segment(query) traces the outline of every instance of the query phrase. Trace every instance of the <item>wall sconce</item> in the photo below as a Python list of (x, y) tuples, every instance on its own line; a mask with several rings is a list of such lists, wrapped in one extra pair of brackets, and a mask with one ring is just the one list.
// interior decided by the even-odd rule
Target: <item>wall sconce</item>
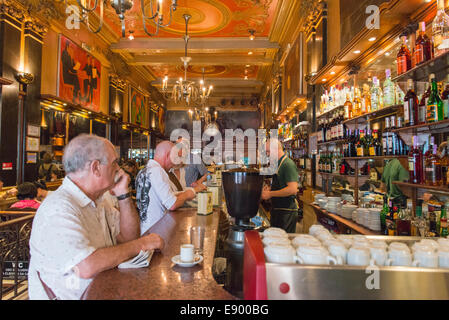
[(34, 75), (30, 73), (22, 72), (18, 72), (15, 76), (16, 79), (19, 83), (20, 84), (19, 89), (20, 92), (26, 93), (26, 86), (34, 82)]

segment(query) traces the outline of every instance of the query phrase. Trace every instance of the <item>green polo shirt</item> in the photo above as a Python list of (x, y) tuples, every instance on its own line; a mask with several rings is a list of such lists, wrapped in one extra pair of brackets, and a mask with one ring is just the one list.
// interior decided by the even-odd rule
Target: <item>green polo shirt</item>
[(387, 192), (388, 197), (394, 199), (403, 196), (403, 194), (396, 184), (395, 186), (392, 182), (395, 181), (399, 181), (401, 182), (409, 180), (409, 172), (403, 167), (398, 159), (394, 158), (388, 162), (384, 168), (382, 176), (381, 181), (386, 184)]
[[(271, 190), (274, 191), (280, 190), (287, 187), (287, 183), (292, 182), (298, 182), (299, 178), (298, 171), (295, 163), (285, 155), (279, 159), (278, 164), (279, 168), (278, 173), (274, 175), (272, 181)], [(287, 208), (292, 209), (297, 208), (295, 200), (297, 196), (294, 195), (286, 197), (273, 197), (272, 200), (273, 209), (280, 208)], [(282, 161), (285, 157), (285, 159), (282, 163)]]

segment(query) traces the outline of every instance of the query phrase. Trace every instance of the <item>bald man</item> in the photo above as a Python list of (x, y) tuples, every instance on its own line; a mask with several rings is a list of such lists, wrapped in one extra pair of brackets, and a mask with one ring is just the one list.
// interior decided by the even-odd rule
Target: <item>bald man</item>
[(175, 210), (183, 205), (186, 201), (191, 200), (195, 197), (197, 192), (204, 190), (205, 186), (201, 184), (192, 188), (188, 188), (183, 192), (175, 194), (170, 186), (170, 180), (167, 173), (174, 165), (173, 161), (175, 157), (180, 155), (174, 147), (174, 144), (168, 141), (164, 141), (156, 146), (154, 160), (149, 160), (145, 168), (138, 173), (136, 180), (136, 190), (137, 206), (139, 210), (141, 225), (141, 231), (143, 235), (149, 228), (162, 218), (164, 214), (167, 210)]
[[(296, 224), (298, 217), (298, 208), (296, 200), (296, 196), (298, 188), (298, 184), (299, 178), (297, 168), (295, 164), (284, 152), (282, 144), (277, 140), (273, 138), (273, 144), (277, 146), (277, 153), (278, 165), (276, 173), (273, 175), (271, 188), (264, 188), (262, 195), (262, 200), (272, 200), (272, 209), (270, 215), (270, 223), (272, 227), (276, 227), (284, 229), (288, 233), (296, 233)], [(266, 150), (267, 156), (270, 156), (270, 145), (271, 141), (269, 140), (266, 145)]]

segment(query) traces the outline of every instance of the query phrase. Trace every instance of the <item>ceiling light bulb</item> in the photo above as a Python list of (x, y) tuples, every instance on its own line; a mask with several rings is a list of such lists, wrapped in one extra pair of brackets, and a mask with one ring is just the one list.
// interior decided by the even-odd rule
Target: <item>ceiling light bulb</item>
[(372, 37), (367, 40), (371, 42), (372, 42), (376, 40), (376, 37)]
[(245, 76), (244, 79), (247, 80), (248, 80), (248, 76)]
[(390, 56), (390, 54), (391, 53), (387, 52), (386, 51), (385, 56)]
[(209, 90), (212, 90), (213, 88), (213, 86), (211, 84), (209, 87)]
[(129, 35), (128, 39), (130, 40), (134, 40), (133, 31), (129, 31)]
[(204, 81), (202, 80), (200, 80), (200, 84), (203, 85), (204, 83)]
[(328, 80), (324, 78), (323, 80), (322, 78), (322, 82), (326, 82)]
[(359, 50), (355, 50), (354, 52), (355, 54), (359, 54), (362, 52)]
[(251, 65), (247, 64), (246, 67), (249, 68), (250, 66)]
[(329, 74), (334, 75), (335, 73), (335, 71), (333, 71)]
[(247, 53), (249, 54), (247, 55), (252, 55), (254, 53), (251, 51)]

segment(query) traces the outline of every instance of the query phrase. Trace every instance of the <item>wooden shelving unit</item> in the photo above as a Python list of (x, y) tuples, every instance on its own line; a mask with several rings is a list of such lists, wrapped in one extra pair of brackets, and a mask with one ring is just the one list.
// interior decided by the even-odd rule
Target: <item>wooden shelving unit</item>
[(338, 139), (340, 140), (336, 140), (325, 142), (317, 143), (317, 146), (331, 145), (336, 144), (343, 143), (347, 140), (345, 139)]
[(338, 215), (330, 213), (316, 205), (312, 203), (310, 205), (315, 211), (317, 215), (322, 215), (332, 219), (332, 220), (336, 221), (338, 226), (339, 226), (339, 229), (344, 231), (345, 228), (348, 228), (360, 234), (365, 235), (380, 235), (380, 232), (374, 231), (366, 228), (358, 224), (351, 220), (346, 219)]
[(358, 116), (347, 120), (343, 121), (344, 124), (357, 123), (363, 123), (366, 122), (362, 120), (368, 120), (371, 118), (375, 118), (382, 117), (395, 112), (399, 109), (400, 105), (392, 105), (394, 106), (389, 106), (382, 109), (378, 110)]
[(344, 157), (341, 159), (348, 160), (367, 160), (371, 159), (374, 160), (378, 160), (394, 158), (408, 158), (408, 156), (406, 155), (388, 155), (384, 156), (375, 156), (357, 157)]
[(394, 129), (391, 131), (396, 133), (409, 132), (420, 133), (433, 131), (434, 130), (438, 130), (445, 129), (449, 128), (449, 119), (445, 120), (422, 124)]
[(430, 190), (435, 192), (449, 194), (449, 187), (445, 186), (434, 186), (423, 184), (416, 184), (405, 182), (394, 181), (393, 184), (403, 187), (418, 189)]

